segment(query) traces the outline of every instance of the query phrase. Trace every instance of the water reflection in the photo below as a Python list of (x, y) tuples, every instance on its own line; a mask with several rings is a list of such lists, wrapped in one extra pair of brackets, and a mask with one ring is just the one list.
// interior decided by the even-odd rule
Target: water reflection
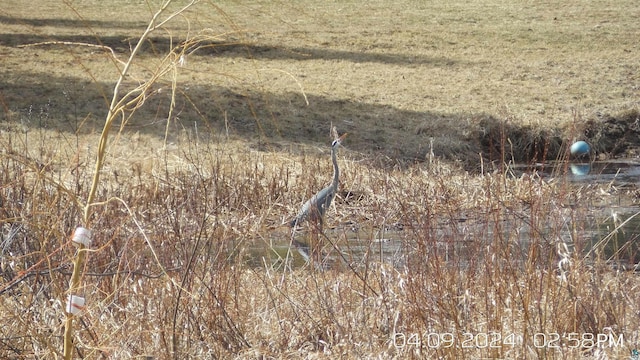
[(619, 182), (636, 183), (640, 182), (640, 164), (630, 160), (626, 161), (619, 160), (617, 161), (606, 161), (587, 163), (571, 164), (571, 173), (573, 176), (569, 179), (578, 182), (585, 182), (589, 181), (600, 182), (607, 182), (615, 180)]
[(386, 263), (399, 268), (415, 261), (426, 261), (425, 256), (437, 256), (451, 266), (465, 268), (471, 263), (493, 258), (496, 248), (491, 246), (492, 240), (511, 245), (515, 263), (526, 261), (533, 238), (543, 240), (535, 242), (536, 246), (545, 245), (554, 248), (556, 239), (564, 239), (573, 252), (573, 237), (577, 235), (581, 242), (578, 256), (588, 263), (603, 261), (618, 269), (632, 270), (640, 261), (640, 207), (611, 207), (608, 213), (600, 211), (578, 224), (567, 224), (559, 234), (557, 229), (544, 230), (532, 229), (528, 223), (515, 219), (502, 221), (499, 225), (472, 221), (437, 225), (437, 229), (431, 229), (427, 239), (409, 230), (377, 231), (373, 229), (359, 230), (343, 227), (327, 230), (323, 250), (322, 263), (310, 265), (308, 257), (302, 256), (291, 242), (289, 233), (285, 231), (273, 233), (268, 243), (262, 240), (243, 244), (243, 262), (250, 267), (282, 270), (312, 266), (325, 269), (361, 269), (373, 262)]
[[(352, 229), (345, 227), (326, 231), (326, 237), (322, 240), (324, 245), (322, 251), (322, 263), (312, 265), (324, 269), (357, 268), (373, 261), (389, 263), (395, 266), (401, 266), (405, 260), (405, 243), (402, 239), (406, 236), (398, 231), (385, 232), (384, 237), (369, 239), (361, 237), (363, 234)], [(305, 234), (297, 235), (301, 238), (297, 244), (291, 243), (290, 234), (286, 232), (275, 232), (268, 245), (263, 241), (255, 241), (248, 244), (244, 248), (243, 260), (249, 267), (261, 267), (268, 266), (274, 269), (296, 268), (309, 266), (309, 260), (314, 261), (306, 244), (308, 244), (308, 239), (304, 239)]]
[[(377, 237), (372, 235), (372, 229), (367, 232), (369, 236), (363, 236), (363, 232), (354, 231), (347, 228), (337, 228), (326, 232), (327, 237), (323, 249), (322, 262), (318, 263), (301, 254), (285, 232), (275, 234), (268, 245), (263, 242), (245, 243), (243, 254), (243, 261), (248, 267), (282, 270), (307, 267), (330, 269), (361, 269), (373, 262), (385, 263), (399, 268), (413, 261), (426, 261), (423, 256), (437, 256), (450, 266), (464, 268), (470, 264), (485, 261), (492, 258), (496, 249), (491, 246), (491, 240), (515, 244), (511, 250), (516, 258), (508, 258), (519, 264), (526, 259), (530, 249), (533, 231), (527, 223), (506, 221), (497, 226), (480, 223), (470, 224), (444, 224), (433, 231), (432, 239), (417, 238), (415, 234), (400, 230), (386, 231)], [(578, 230), (577, 236), (583, 244), (578, 247), (582, 253), (578, 255), (588, 263), (592, 263), (599, 259), (618, 269), (632, 270), (640, 261), (640, 208), (636, 207), (617, 208), (610, 216), (603, 219), (589, 219), (576, 226)], [(553, 242), (560, 238), (565, 239), (573, 252), (574, 248), (572, 240), (574, 234), (567, 225), (560, 235), (553, 229), (549, 234), (535, 235), (543, 239), (550, 252), (555, 252)], [(419, 248), (427, 246), (428, 250)]]
[(640, 208), (627, 208), (616, 211), (612, 210), (612, 214), (597, 225), (597, 235), (592, 237), (589, 255), (594, 255), (605, 260), (614, 267), (627, 270), (632, 269), (639, 270), (636, 265), (640, 263), (640, 243), (637, 241), (640, 236)]
[(588, 175), (591, 171), (591, 164), (589, 163), (571, 163), (570, 166), (571, 173), (575, 176), (584, 176)]
[(535, 172), (544, 178), (564, 178), (572, 182), (584, 182), (586, 183), (615, 181), (629, 183), (640, 183), (640, 163), (634, 159), (615, 159), (617, 160), (586, 162), (570, 162), (562, 161), (545, 163), (529, 164), (515, 164), (510, 167), (513, 173), (518, 176), (524, 173), (530, 173)]
[[(480, 220), (434, 224), (428, 235), (415, 233), (408, 227), (403, 230), (355, 229), (345, 225), (325, 232), (322, 268), (357, 268), (367, 266), (371, 261), (387, 263), (397, 267), (405, 266), (417, 254), (423, 257), (426, 252), (418, 248), (428, 242), (429, 251), (453, 266), (465, 266), (471, 261), (479, 261), (479, 257), (492, 255), (488, 249), (491, 241), (508, 239), (508, 244), (516, 244), (523, 260), (526, 256), (532, 239), (542, 239), (551, 247), (559, 239), (565, 239), (569, 245), (574, 237), (581, 239), (580, 254), (586, 261), (593, 262), (597, 259), (605, 261), (617, 268), (632, 269), (640, 262), (640, 207), (630, 198), (632, 206), (623, 207), (609, 204), (591, 208), (589, 218), (578, 224), (565, 224), (564, 230), (550, 229), (532, 229), (528, 223), (522, 220), (526, 215), (504, 220), (498, 224), (484, 222)], [(619, 160), (587, 163), (571, 163), (563, 162), (534, 166), (513, 166), (514, 174), (535, 171), (543, 177), (563, 177), (574, 183), (612, 183), (637, 185), (640, 181), (640, 164), (632, 160)], [(249, 266), (261, 268), (268, 267), (279, 270), (309, 266), (309, 256), (299, 252), (291, 242), (290, 232), (283, 230), (264, 235), (269, 238), (242, 244), (242, 261)]]

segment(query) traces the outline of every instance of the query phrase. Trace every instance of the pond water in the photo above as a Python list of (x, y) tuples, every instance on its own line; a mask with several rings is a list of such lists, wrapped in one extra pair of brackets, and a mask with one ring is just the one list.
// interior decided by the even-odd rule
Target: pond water
[[(582, 254), (585, 259), (599, 257), (617, 269), (639, 270), (640, 256), (640, 207), (635, 199), (629, 198), (622, 201), (618, 198), (615, 204), (599, 204), (585, 222), (577, 226), (580, 238), (589, 240)], [(372, 262), (383, 262), (399, 267), (404, 265), (416, 250), (416, 236), (407, 230), (357, 229), (351, 226), (340, 226), (325, 232), (323, 260), (326, 266), (360, 267)], [(531, 230), (525, 222), (505, 222), (498, 227), (479, 222), (462, 221), (454, 224), (441, 224), (430, 231), (431, 245), (446, 262), (453, 261), (460, 266), (479, 254), (476, 247), (469, 250), (469, 240), (481, 238), (492, 239), (498, 236), (511, 236), (518, 243), (525, 253), (531, 238)], [(640, 181), (640, 164), (632, 160), (618, 160), (605, 162), (583, 163), (556, 163), (532, 166), (513, 166), (514, 175), (536, 172), (543, 178), (563, 178), (575, 184), (611, 183), (616, 186), (637, 185)], [(303, 267), (307, 265), (308, 251), (291, 245), (290, 233), (285, 228), (269, 234), (268, 240), (260, 240), (242, 244), (243, 258), (249, 266), (279, 269)], [(559, 236), (572, 247), (570, 225)], [(305, 235), (297, 235), (296, 239), (305, 238)]]
[(555, 177), (553, 178), (562, 177), (572, 182), (581, 183), (599, 183), (615, 181), (619, 184), (633, 183), (634, 184), (640, 184), (640, 161), (633, 159), (616, 159), (618, 160), (587, 162), (552, 162), (545, 164), (535, 164), (531, 165), (519, 164), (512, 166), (511, 169), (515, 175), (519, 175), (523, 173), (531, 173), (535, 170), (542, 178)]
[[(325, 232), (328, 240), (324, 240), (323, 264), (328, 268), (341, 267), (361, 268), (372, 262), (382, 262), (397, 267), (403, 267), (407, 261), (419, 253), (417, 239), (414, 234), (396, 230), (383, 232), (377, 237), (361, 237), (357, 232), (343, 228), (337, 228)], [(596, 256), (606, 261), (614, 268), (624, 270), (633, 270), (640, 261), (640, 208), (632, 207), (621, 207), (613, 210), (612, 215), (580, 225), (580, 237), (587, 240), (581, 257), (592, 263)], [(484, 256), (491, 256), (488, 246), (480, 246), (472, 243), (479, 238), (493, 239), (497, 236), (496, 231), (481, 224), (470, 224), (466, 226), (458, 224), (454, 230), (445, 226), (434, 231), (433, 239), (427, 240), (432, 252), (437, 252), (440, 257), (456, 266), (464, 266), (473, 258), (477, 260)], [(309, 255), (308, 249), (299, 250), (297, 246), (291, 246), (288, 233), (280, 232), (272, 239), (271, 244), (257, 241), (243, 244), (244, 262), (251, 267), (282, 269), (286, 267), (296, 268), (306, 266)], [(512, 226), (504, 222), (499, 229), (503, 236), (516, 241), (520, 247), (520, 260), (526, 256), (531, 233), (527, 225), (522, 223)], [(569, 248), (573, 250), (569, 226), (559, 235), (566, 241)], [(304, 239), (306, 235), (298, 235), (299, 239)]]

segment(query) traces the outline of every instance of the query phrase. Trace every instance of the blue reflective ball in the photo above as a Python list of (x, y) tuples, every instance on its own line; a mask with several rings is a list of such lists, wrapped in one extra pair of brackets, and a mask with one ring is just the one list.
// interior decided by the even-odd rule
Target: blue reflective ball
[(584, 141), (578, 141), (573, 144), (572, 144), (570, 148), (570, 152), (572, 156), (582, 156), (588, 154), (590, 151), (590, 147), (588, 143)]

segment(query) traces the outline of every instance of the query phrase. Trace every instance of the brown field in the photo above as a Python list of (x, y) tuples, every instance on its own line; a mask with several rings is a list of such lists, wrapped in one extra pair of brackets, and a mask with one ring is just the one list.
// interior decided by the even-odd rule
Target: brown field
[[(640, 146), (639, 5), (633, 1), (500, 2), (495, 0), (435, 3), (417, 1), (321, 2), (239, 1), (203, 2), (181, 11), (187, 1), (174, 2), (159, 19), (178, 14), (148, 35), (131, 61), (129, 57), (160, 4), (155, 2), (105, 1), (31, 3), (9, 0), (0, 12), (0, 103), (3, 108), (0, 128), (0, 359), (63, 358), (65, 328), (70, 329), (73, 358), (260, 358), (306, 358), (579, 359), (630, 358), (640, 342), (640, 284), (637, 273), (611, 263), (638, 262), (638, 245), (617, 243), (618, 232), (631, 231), (614, 209), (635, 206), (638, 193), (635, 184), (574, 184), (533, 174), (514, 176), (505, 163), (565, 159), (569, 142), (577, 139), (589, 140), (597, 157), (635, 156)], [(349, 134), (339, 155), (342, 176), (339, 196), (327, 215), (325, 233), (316, 240), (310, 227), (298, 237), (322, 242), (332, 266), (324, 270), (302, 262), (297, 254), (281, 250), (291, 241), (285, 221), (330, 178), (329, 146), (331, 125)], [(77, 270), (79, 285), (70, 290), (78, 252), (69, 239), (78, 224), (92, 229), (94, 240)], [(70, 293), (85, 296), (88, 305), (69, 327), (64, 303)], [(393, 257), (379, 255), (386, 240), (399, 244)], [(114, 92), (119, 105), (112, 118), (108, 113)], [(595, 226), (610, 229), (605, 235), (591, 231)], [(368, 250), (355, 254), (353, 244)]]
[[(128, 80), (130, 87), (155, 70), (170, 46), (188, 38), (202, 39), (204, 48), (187, 50), (186, 63), (175, 74), (179, 86), (172, 132), (193, 127), (195, 121), (205, 122), (216, 135), (227, 128), (231, 135), (266, 145), (270, 151), (289, 144), (326, 143), (330, 122), (351, 133), (349, 148), (374, 157), (384, 156), (403, 162), (423, 159), (433, 138), (434, 153), (477, 169), (479, 153), (491, 158), (499, 129), (504, 127), (519, 151), (514, 151), (519, 161), (527, 161), (538, 148), (549, 147), (555, 159), (563, 141), (586, 136), (600, 152), (617, 154), (637, 144), (636, 131), (625, 121), (635, 122), (640, 94), (638, 74), (638, 27), (634, 1), (505, 4), (494, 2), (448, 2), (444, 5), (382, 1), (292, 5), (276, 2), (254, 2), (250, 4), (229, 1), (214, 9), (205, 3), (151, 36)], [(2, 40), (2, 100), (5, 118), (12, 122), (25, 121), (32, 127), (46, 126), (70, 132), (100, 129), (117, 72), (109, 51), (93, 47), (64, 45), (19, 46), (55, 41), (101, 44), (109, 47), (123, 60), (151, 16), (147, 7), (114, 1), (76, 4), (71, 8), (63, 3), (40, 5), (37, 12), (19, 2), (4, 7)], [(164, 130), (168, 91), (158, 94), (136, 115), (137, 123), (129, 126), (149, 135)], [(617, 119), (628, 140), (615, 144), (602, 135), (602, 120)], [(172, 78), (165, 77), (156, 86), (165, 90)], [(46, 111), (46, 120), (35, 115)]]

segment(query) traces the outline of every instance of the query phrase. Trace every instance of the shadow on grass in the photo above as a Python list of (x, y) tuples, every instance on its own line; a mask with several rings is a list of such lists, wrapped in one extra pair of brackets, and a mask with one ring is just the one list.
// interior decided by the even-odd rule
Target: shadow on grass
[[(471, 171), (479, 171), (480, 153), (486, 161), (502, 160), (505, 149), (510, 152), (505, 159), (521, 162), (542, 158), (554, 159), (562, 147), (562, 139), (552, 130), (540, 132), (502, 121), (486, 114), (448, 114), (402, 110), (391, 106), (344, 100), (329, 99), (321, 96), (308, 95), (308, 107), (300, 93), (287, 93), (279, 95), (250, 90), (241, 93), (219, 86), (190, 85), (180, 87), (176, 100), (175, 116), (170, 123), (171, 132), (198, 127), (200, 132), (207, 131), (218, 138), (224, 134), (245, 138), (264, 150), (280, 150), (286, 144), (322, 144), (329, 141), (328, 127), (333, 123), (342, 132), (351, 133), (345, 145), (351, 150), (365, 154), (381, 165), (403, 165), (425, 161), (432, 151), (435, 156), (460, 162), (462, 166)], [(96, 132), (101, 130), (113, 84), (89, 82), (72, 77), (13, 72), (1, 75), (0, 84), (0, 99), (5, 109), (4, 122), (18, 124), (26, 128), (51, 128), (66, 132)], [(155, 92), (135, 114), (125, 128), (164, 137), (170, 100), (169, 84), (158, 84)], [(511, 151), (509, 141), (517, 147)]]
[[(287, 93), (279, 96), (249, 89), (239, 93), (225, 87), (190, 85), (178, 97), (177, 117), (170, 122), (178, 128), (192, 128), (195, 121), (203, 122), (215, 132), (229, 131), (232, 135), (260, 139), (259, 144), (268, 149), (277, 149), (279, 140), (307, 143), (327, 143), (329, 124), (334, 123), (342, 131), (352, 132), (347, 145), (353, 150), (376, 155), (384, 163), (391, 164), (423, 161), (430, 154), (461, 162), (467, 169), (478, 170), (481, 156), (486, 160), (526, 162), (558, 158), (563, 148), (562, 129), (536, 129), (501, 120), (486, 114), (419, 112), (403, 110), (389, 106), (311, 96), (308, 107), (298, 93)], [(95, 131), (103, 121), (113, 84), (84, 81), (75, 78), (41, 74), (5, 72), (0, 81), (0, 100), (5, 110), (5, 121), (18, 121), (24, 126), (54, 127), (62, 131)], [(434, 57), (401, 53), (379, 53), (367, 51), (348, 51), (327, 47), (292, 47), (245, 43), (218, 42), (213, 40), (201, 43), (195, 54), (204, 57), (219, 57), (302, 61), (321, 60), (389, 64), (409, 66), (457, 67), (469, 64), (445, 57)], [(615, 154), (623, 153), (629, 145), (640, 145), (640, 132), (635, 124), (636, 116), (622, 114), (601, 126), (601, 122), (587, 122), (583, 135), (600, 152)], [(0, 33), (0, 46), (11, 47), (48, 42), (90, 43), (104, 45), (123, 55), (128, 54), (136, 38), (128, 35), (97, 36), (86, 34), (42, 34), (30, 33)], [(125, 21), (15, 18), (0, 16), (0, 23), (34, 28), (47, 26), (85, 29), (90, 28), (116, 32), (136, 33), (145, 26), (145, 22)], [(164, 133), (169, 92), (164, 91), (149, 100), (133, 119), (129, 127), (152, 133)], [(149, 37), (141, 49), (142, 54), (165, 54), (183, 40), (166, 36)], [(61, 45), (42, 45), (42, 49)]]
[(108, 28), (127, 29), (131, 30), (136, 29), (144, 29), (147, 25), (147, 21), (124, 21), (120, 20), (116, 21), (110, 20), (69, 19), (55, 18), (20, 18), (0, 15), (0, 24), (9, 25), (21, 25), (31, 27), (67, 27), (79, 29), (94, 28)]
[[(212, 40), (210, 41), (201, 41), (197, 54), (203, 56), (212, 56), (239, 57), (257, 59), (284, 60), (295, 60), (299, 61), (312, 60), (335, 60), (348, 61), (356, 63), (378, 63), (402, 65), (417, 65), (444, 66), (465, 65), (446, 57), (434, 57), (405, 54), (394, 54), (359, 51), (347, 51), (328, 48), (291, 47), (254, 44), (244, 42), (236, 43)], [(85, 43), (108, 46), (117, 53), (128, 54), (130, 50), (135, 44), (136, 38), (129, 35), (98, 36), (92, 35), (55, 35), (6, 33), (0, 35), (0, 46), (14, 47), (51, 42)], [(185, 44), (184, 39), (166, 37), (162, 36), (153, 36), (148, 38), (144, 45), (140, 48), (140, 53), (165, 54), (178, 44)], [(140, 31), (139, 25), (136, 29), (132, 27), (130, 32), (135, 33)], [(57, 47), (61, 45), (45, 45), (40, 48)], [(127, 28), (124, 24), (122, 28)]]
[[(484, 160), (524, 162), (558, 158), (563, 142), (558, 129), (541, 130), (506, 122), (486, 114), (420, 112), (403, 110), (389, 106), (308, 95), (309, 107), (299, 93), (271, 94), (249, 89), (238, 92), (219, 86), (190, 84), (181, 88), (174, 117), (169, 124), (177, 129), (193, 128), (196, 122), (201, 122), (214, 133), (225, 133), (255, 140), (261, 148), (275, 151), (283, 141), (305, 144), (327, 142), (329, 124), (336, 124), (340, 130), (352, 133), (347, 145), (351, 149), (374, 156), (381, 164), (394, 165), (424, 161), (432, 153), (436, 156), (460, 162), (467, 170), (479, 170), (482, 156)], [(4, 73), (0, 82), (0, 99), (5, 109), (6, 121), (13, 121), (27, 127), (50, 127), (65, 131), (100, 131), (114, 84), (84, 81), (77, 78), (12, 71)], [(217, 56), (293, 61), (324, 60), (383, 63), (404, 65), (457, 66), (465, 65), (446, 58), (336, 50), (328, 48), (293, 48), (278, 46), (227, 43), (211, 41), (201, 45), (196, 52), (200, 57)], [(123, 54), (130, 52), (132, 38), (124, 35), (108, 36), (76, 35), (0, 34), (0, 46), (13, 47), (50, 41), (101, 44)], [(170, 91), (160, 91), (147, 100), (128, 124), (129, 129), (164, 135), (167, 120), (163, 115), (168, 113)], [(167, 37), (150, 37), (140, 51), (150, 54), (166, 54), (178, 41)], [(65, 26), (82, 25), (82, 21), (9, 19), (2, 17), (2, 21), (27, 22), (31, 26)], [(91, 25), (126, 29), (137, 24), (101, 21)], [(43, 49), (61, 45), (43, 45)]]
[[(196, 124), (200, 132), (208, 130), (215, 137), (226, 133), (245, 138), (265, 150), (278, 150), (284, 143), (321, 144), (329, 142), (329, 124), (335, 124), (341, 132), (350, 132), (349, 141), (344, 144), (351, 150), (372, 155), (385, 164), (403, 164), (424, 161), (433, 147), (434, 154), (449, 159), (479, 161), (480, 143), (478, 127), (481, 121), (496, 121), (489, 116), (482, 114), (445, 114), (402, 110), (391, 106), (325, 98), (321, 96), (308, 95), (309, 107), (300, 93), (287, 93), (279, 95), (250, 90), (241, 93), (217, 86), (190, 85), (181, 87), (176, 99), (175, 117), (170, 122), (172, 132), (184, 129), (194, 129)], [(66, 132), (97, 132), (102, 127), (113, 84), (90, 82), (71, 77), (14, 72), (0, 76), (0, 100), (5, 106), (4, 122), (16, 124), (28, 128), (50, 128)], [(159, 136), (164, 135), (170, 98), (170, 84), (164, 84), (166, 88), (150, 96), (127, 124), (126, 128)]]

